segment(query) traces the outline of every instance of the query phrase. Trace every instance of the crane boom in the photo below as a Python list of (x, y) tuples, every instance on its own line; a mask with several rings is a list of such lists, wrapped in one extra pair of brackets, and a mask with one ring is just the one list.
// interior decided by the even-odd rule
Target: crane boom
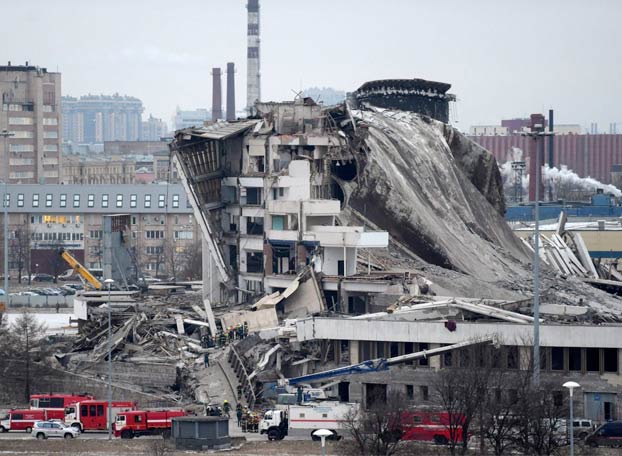
[(70, 265), (73, 270), (77, 273), (93, 287), (98, 290), (103, 287), (102, 283), (85, 267), (74, 257), (67, 251), (61, 248), (59, 251), (60, 256)]
[(399, 356), (391, 358), (381, 358), (364, 361), (360, 363), (347, 366), (288, 379), (285, 381), (290, 385), (294, 385), (305, 382), (310, 383), (315, 382), (334, 377), (353, 374), (360, 374), (372, 372), (378, 372), (388, 370), (390, 366), (422, 358), (437, 355), (472, 345), (492, 342), (496, 341), (494, 337), (486, 337), (473, 340), (468, 340), (458, 343), (446, 346)]

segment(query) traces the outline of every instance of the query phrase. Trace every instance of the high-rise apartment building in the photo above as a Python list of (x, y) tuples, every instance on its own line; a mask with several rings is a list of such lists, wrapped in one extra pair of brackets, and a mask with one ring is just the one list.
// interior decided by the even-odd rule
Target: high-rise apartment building
[(8, 178), (11, 183), (59, 183), (61, 154), (60, 149), (60, 116), (61, 78), (60, 73), (49, 73), (47, 69), (26, 64), (17, 66), (9, 64), (5, 66), (0, 66), (0, 91), (2, 98), (2, 108), (0, 112), (0, 130), (5, 129), (14, 134), (6, 139), (0, 139), (2, 179)]
[(142, 101), (137, 98), (129, 96), (123, 96), (118, 93), (113, 95), (87, 95), (79, 98), (71, 97), (62, 97), (63, 128), (63, 140), (78, 143), (102, 143), (106, 141), (136, 141), (141, 139), (142, 133), (142, 113), (144, 109)]
[(191, 127), (195, 127), (199, 128), (202, 127), (205, 121), (210, 121), (212, 117), (212, 113), (211, 110), (201, 108), (193, 110), (181, 110), (177, 108), (173, 121), (174, 129), (178, 130)]
[(142, 126), (141, 141), (159, 141), (163, 137), (167, 135), (168, 131), (166, 123), (160, 118), (156, 118), (150, 115), (148, 119), (142, 122)]

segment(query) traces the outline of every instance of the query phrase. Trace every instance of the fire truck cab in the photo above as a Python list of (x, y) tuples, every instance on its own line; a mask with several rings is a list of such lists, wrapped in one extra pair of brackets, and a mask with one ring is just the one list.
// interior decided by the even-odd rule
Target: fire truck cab
[(46, 410), (10, 410), (7, 415), (0, 420), (0, 431), (4, 433), (10, 431), (23, 431), (30, 433), (35, 422), (38, 421), (44, 421), (49, 419)]
[(172, 418), (186, 415), (185, 410), (162, 410), (158, 411), (130, 411), (118, 413), (114, 424), (114, 436), (129, 439), (143, 435), (158, 435), (169, 436), (171, 431), (172, 423)]
[[(66, 415), (65, 419), (65, 423), (81, 431), (94, 430), (107, 430), (109, 425), (108, 420), (108, 401), (86, 400), (76, 404), (74, 412)], [(136, 409), (136, 403), (131, 401), (112, 401), (112, 422), (113, 424), (116, 416), (119, 412), (129, 411)]]

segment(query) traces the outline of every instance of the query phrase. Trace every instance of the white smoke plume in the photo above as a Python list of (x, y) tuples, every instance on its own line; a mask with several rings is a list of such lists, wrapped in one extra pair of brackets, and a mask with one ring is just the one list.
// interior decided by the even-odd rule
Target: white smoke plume
[[(543, 166), (543, 183), (546, 189), (550, 186), (554, 189), (559, 189), (563, 187), (565, 191), (572, 190), (596, 193), (597, 189), (602, 189), (605, 194), (612, 194), (616, 197), (622, 197), (622, 192), (616, 187), (612, 185), (603, 183), (591, 177), (581, 177), (576, 173), (565, 166), (549, 168), (548, 163)], [(513, 187), (515, 176), (512, 166), (512, 161), (507, 161), (500, 166), (500, 170), (504, 184), (504, 189), (506, 194), (510, 195)], [(529, 180), (528, 169), (526, 169), (522, 179), (522, 185), (524, 193), (527, 194), (529, 185)], [(521, 149), (514, 147), (512, 153), (513, 157), (513, 161), (521, 161), (524, 153)]]

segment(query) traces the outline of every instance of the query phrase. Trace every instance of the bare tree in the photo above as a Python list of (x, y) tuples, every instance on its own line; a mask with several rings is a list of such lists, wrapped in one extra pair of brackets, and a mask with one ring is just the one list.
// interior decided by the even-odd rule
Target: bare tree
[(13, 238), (11, 239), (9, 248), (12, 262), (18, 273), (18, 282), (22, 284), (22, 272), (26, 270), (28, 277), (28, 284), (30, 284), (31, 278), (31, 263), (30, 259), (31, 253), (31, 240), (30, 225), (26, 222), (15, 230)]
[(46, 325), (37, 321), (36, 317), (32, 313), (25, 312), (18, 317), (13, 323), (10, 328), (11, 338), (13, 344), (13, 348), (16, 352), (25, 362), (25, 372), (23, 377), (25, 382), (25, 399), (29, 401), (30, 395), (30, 364), (32, 360), (38, 360), (43, 359), (46, 347), (46, 344), (42, 343), (46, 329)]
[(196, 280), (201, 279), (202, 269), (202, 244), (200, 240), (188, 245), (183, 249), (182, 256), (182, 277), (187, 280)]
[(168, 239), (163, 242), (163, 254), (166, 271), (167, 269), (167, 274), (172, 276), (176, 281), (181, 271), (182, 263), (182, 250), (174, 240)]
[(352, 410), (345, 418), (344, 429), (351, 437), (343, 449), (344, 453), (365, 456), (390, 456), (400, 454), (402, 448), (400, 444), (402, 415), (405, 410), (406, 402), (401, 394), (389, 393), (387, 399), (383, 397), (373, 401), (373, 405), (366, 410), (359, 407)]
[(484, 409), (488, 393), (493, 364), (491, 356), (498, 356), (497, 350), (485, 344), (475, 344), (454, 353), (459, 359), (459, 367), (446, 368), (438, 374), (435, 385), (435, 390), (441, 406), (448, 415), (449, 450), (453, 456), (458, 451), (462, 454), (466, 454), (468, 442), (472, 426), (479, 418), (481, 433), (483, 433)]

